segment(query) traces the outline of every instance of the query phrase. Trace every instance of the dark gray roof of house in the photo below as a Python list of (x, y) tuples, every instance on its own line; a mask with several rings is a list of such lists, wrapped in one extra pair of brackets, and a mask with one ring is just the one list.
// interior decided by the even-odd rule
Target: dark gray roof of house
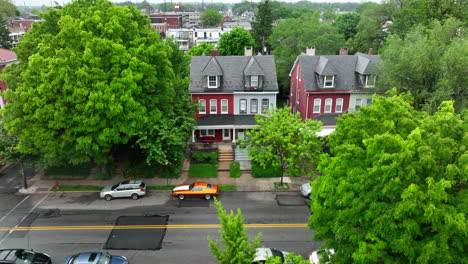
[(197, 119), (197, 126), (212, 126), (233, 125), (257, 125), (254, 115), (245, 115), (223, 114), (214, 114), (212, 115), (206, 115), (201, 117)]
[(379, 55), (369, 55), (361, 53), (357, 53), (354, 55), (327, 55), (311, 56), (304, 54), (299, 55), (298, 61), (301, 66), (301, 70), (305, 85), (306, 91), (325, 90), (319, 86), (318, 82), (317, 75), (335, 75), (335, 86), (332, 90), (353, 90), (362, 88), (362, 84), (359, 81), (357, 75), (363, 75), (378, 74), (378, 65), (380, 61)]
[(324, 113), (317, 116), (315, 116), (312, 118), (311, 119), (320, 121), (324, 124), (322, 125), (336, 125), (337, 121), (336, 118), (342, 115), (342, 113)]
[[(263, 91), (278, 91), (278, 87), (274, 57), (271, 55), (264, 55), (260, 56), (215, 56), (215, 60), (218, 64), (222, 72), (221, 84), (221, 88), (216, 90), (216, 92), (225, 92), (244, 91), (244, 70), (247, 70), (257, 74), (261, 70), (263, 74)], [(189, 92), (202, 92), (206, 91), (205, 86), (206, 82), (203, 77), (212, 73), (217, 73), (212, 75), (218, 75), (219, 72), (211, 71), (211, 67), (214, 67), (213, 57), (209, 56), (193, 56), (190, 65), (191, 70), (190, 74), (191, 82), (189, 88)], [(205, 70), (208, 66), (210, 63), (210, 71)], [(250, 59), (255, 58), (253, 61)]]
[(264, 71), (263, 70), (257, 61), (256, 62), (255, 56), (254, 57), (253, 55), (247, 64), (244, 71), (244, 75), (264, 75)]
[(203, 69), (203, 75), (223, 75), (223, 71), (221, 67), (218, 62), (217, 63), (216, 57), (209, 57), (211, 58), (208, 63), (207, 63)]

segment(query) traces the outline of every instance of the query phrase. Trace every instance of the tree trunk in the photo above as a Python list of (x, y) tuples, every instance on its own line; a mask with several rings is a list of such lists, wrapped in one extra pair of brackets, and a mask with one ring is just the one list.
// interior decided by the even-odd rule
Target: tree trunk
[(23, 185), (24, 189), (28, 189), (27, 179), (25, 174), (24, 167), (23, 163), (21, 161), (20, 163), (20, 173), (22, 174), (23, 178)]

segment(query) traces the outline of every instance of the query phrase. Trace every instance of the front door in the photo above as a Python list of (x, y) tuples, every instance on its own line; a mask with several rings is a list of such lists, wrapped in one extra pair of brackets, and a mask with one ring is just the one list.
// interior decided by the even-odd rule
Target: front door
[(223, 129), (223, 140), (231, 140), (231, 134), (230, 129)]

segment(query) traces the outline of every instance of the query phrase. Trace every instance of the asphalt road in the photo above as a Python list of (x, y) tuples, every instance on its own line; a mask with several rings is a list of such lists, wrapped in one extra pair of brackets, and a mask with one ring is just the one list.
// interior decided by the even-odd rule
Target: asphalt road
[[(23, 195), (0, 193), (0, 248), (30, 248), (50, 255), (55, 263), (63, 263), (65, 256), (85, 251), (103, 251), (126, 256), (131, 263), (147, 264), (160, 263), (182, 264), (189, 263), (217, 263), (208, 248), (207, 235), (215, 239), (219, 238), (217, 213), (212, 200), (208, 205), (201, 200), (186, 201), (182, 203), (170, 197), (168, 191), (152, 191), (148, 196), (135, 201), (128, 199), (116, 199), (109, 202), (98, 199), (98, 193), (72, 193)], [(309, 214), (303, 199), (299, 194), (291, 192), (276, 193), (270, 192), (226, 192), (221, 193), (219, 199), (227, 210), (241, 208), (250, 236), (254, 236), (262, 232), (261, 246), (270, 247), (300, 254), (306, 257), (322, 243), (311, 241), (313, 234), (306, 226)], [(167, 227), (160, 250), (108, 250), (104, 248), (118, 216), (153, 216), (155, 215), (169, 215)], [(135, 233), (143, 239), (159, 239), (154, 230), (158, 226), (150, 226), (142, 232), (133, 226), (129, 226), (123, 238), (135, 238)]]
[[(0, 193), (12, 193), (16, 192), (19, 188), (23, 187), (23, 177), (21, 173), (20, 175), (19, 168), (20, 166), (17, 164), (12, 164), (5, 169), (1, 172), (0, 173)], [(27, 179), (33, 178), (34, 174), (34, 169), (30, 168), (25, 168), (25, 174)]]

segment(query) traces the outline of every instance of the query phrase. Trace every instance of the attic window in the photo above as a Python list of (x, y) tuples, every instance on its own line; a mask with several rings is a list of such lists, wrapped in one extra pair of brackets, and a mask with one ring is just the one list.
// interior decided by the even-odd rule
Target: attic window
[(208, 88), (218, 88), (218, 76), (208, 76)]
[(254, 75), (250, 76), (250, 81), (251, 87), (258, 87), (259, 82), (259, 78), (258, 75)]
[(328, 75), (324, 76), (324, 87), (329, 87), (327, 88), (334, 87), (334, 75)]
[(365, 88), (371, 88), (375, 86), (375, 84), (376, 76), (374, 75), (367, 75), (366, 77)]

